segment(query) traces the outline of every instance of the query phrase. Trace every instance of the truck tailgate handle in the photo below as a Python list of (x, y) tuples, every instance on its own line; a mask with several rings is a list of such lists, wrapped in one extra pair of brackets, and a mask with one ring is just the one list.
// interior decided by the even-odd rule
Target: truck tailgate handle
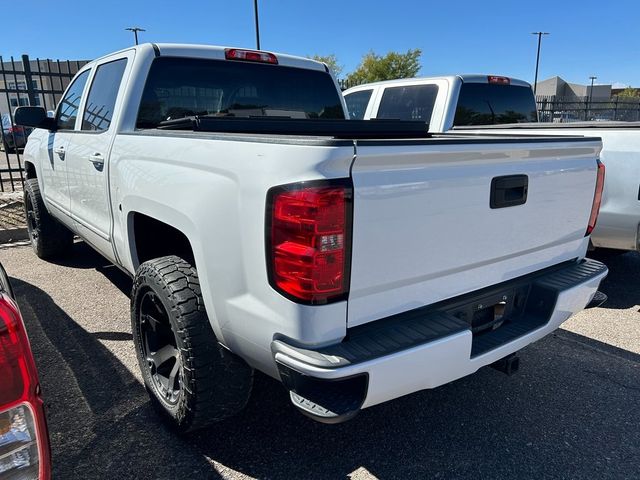
[(510, 175), (504, 176), (494, 177), (491, 182), (490, 205), (490, 209), (495, 209), (516, 206), (526, 203), (528, 191), (528, 175)]

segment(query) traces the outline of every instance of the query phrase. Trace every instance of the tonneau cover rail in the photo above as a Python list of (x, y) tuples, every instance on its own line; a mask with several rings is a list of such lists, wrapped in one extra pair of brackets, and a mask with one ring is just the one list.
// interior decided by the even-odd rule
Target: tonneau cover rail
[(422, 138), (430, 138), (432, 134), (428, 133), (428, 124), (420, 121), (384, 120), (309, 119), (297, 119), (277, 117), (255, 117), (251, 118), (233, 117), (191, 116), (185, 118), (163, 121), (157, 128), (163, 130), (187, 130), (209, 132), (284, 135), (328, 136), (334, 138), (367, 139)]

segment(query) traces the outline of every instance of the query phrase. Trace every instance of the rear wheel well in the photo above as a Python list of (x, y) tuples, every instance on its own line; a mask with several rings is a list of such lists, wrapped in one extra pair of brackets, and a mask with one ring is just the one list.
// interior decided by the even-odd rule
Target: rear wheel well
[(190, 243), (186, 236), (179, 230), (165, 223), (143, 214), (134, 212), (133, 217), (134, 249), (138, 260), (138, 265), (152, 259), (170, 255), (175, 255), (185, 260), (195, 267), (195, 262), (192, 248)]
[(29, 162), (25, 162), (24, 167), (24, 168), (26, 175), (26, 179), (30, 179), (37, 178), (37, 175), (35, 167), (33, 163)]

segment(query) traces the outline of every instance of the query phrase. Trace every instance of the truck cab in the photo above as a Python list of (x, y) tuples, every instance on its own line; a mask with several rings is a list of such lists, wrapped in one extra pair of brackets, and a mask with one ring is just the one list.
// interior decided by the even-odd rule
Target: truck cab
[(379, 82), (353, 87), (343, 93), (351, 119), (369, 120), (376, 119), (420, 120), (428, 124), (430, 132), (445, 132), (457, 126), (506, 124), (538, 121), (536, 107), (530, 84), (524, 81), (503, 76), (468, 74), (451, 76), (404, 79)]

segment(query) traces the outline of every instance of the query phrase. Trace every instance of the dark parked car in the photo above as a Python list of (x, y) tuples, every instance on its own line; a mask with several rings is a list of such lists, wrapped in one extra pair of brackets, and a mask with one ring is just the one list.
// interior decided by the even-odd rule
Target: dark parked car
[(24, 324), (5, 271), (0, 264), (0, 480), (34, 479), (49, 480), (51, 472), (49, 439), (37, 372)]
[(11, 116), (7, 113), (1, 114), (2, 130), (2, 146), (5, 151), (10, 152), (14, 152), (16, 148), (23, 148), (26, 144), (27, 138), (31, 130), (15, 124), (11, 121)]

